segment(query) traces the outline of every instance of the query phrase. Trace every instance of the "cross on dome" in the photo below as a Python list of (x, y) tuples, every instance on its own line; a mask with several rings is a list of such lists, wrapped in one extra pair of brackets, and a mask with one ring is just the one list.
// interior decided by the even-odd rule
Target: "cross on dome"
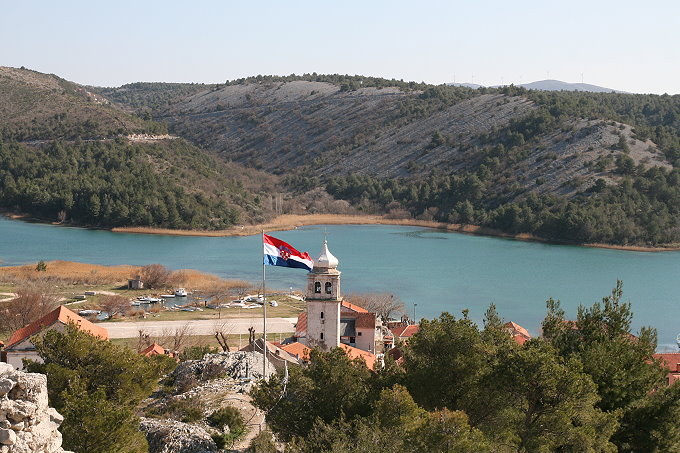
[(329, 269), (334, 269), (339, 265), (339, 261), (329, 250), (327, 245), (327, 241), (328, 240), (324, 239), (323, 247), (321, 252), (318, 258), (314, 262), (314, 268)]

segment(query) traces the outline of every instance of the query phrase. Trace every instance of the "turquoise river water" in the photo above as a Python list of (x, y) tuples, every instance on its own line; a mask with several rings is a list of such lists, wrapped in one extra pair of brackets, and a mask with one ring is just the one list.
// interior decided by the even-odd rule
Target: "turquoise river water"
[[(380, 226), (314, 226), (272, 234), (315, 257), (319, 253), (326, 230), (330, 249), (340, 260), (343, 293), (360, 292), (391, 292), (403, 299), (411, 316), (415, 305), (417, 317), (433, 318), (445, 310), (457, 315), (467, 307), (473, 320), (480, 322), (488, 303), (495, 303), (501, 315), (524, 326), (533, 334), (537, 334), (545, 312), (545, 301), (550, 297), (560, 299), (569, 317), (575, 317), (578, 304), (589, 305), (609, 294), (617, 279), (624, 281), (624, 298), (632, 302), (635, 331), (645, 324), (658, 328), (659, 350), (676, 349), (675, 339), (680, 330), (680, 252), (645, 253), (547, 244), (451, 233), (422, 227)], [(5, 266), (57, 259), (107, 265), (160, 263), (174, 269), (191, 268), (216, 274), (222, 277), (241, 279), (256, 283), (262, 279), (262, 249), (260, 236), (215, 238), (128, 234), (29, 223), (0, 218), (0, 261)], [(306, 284), (305, 270), (267, 266), (267, 288), (303, 290)]]

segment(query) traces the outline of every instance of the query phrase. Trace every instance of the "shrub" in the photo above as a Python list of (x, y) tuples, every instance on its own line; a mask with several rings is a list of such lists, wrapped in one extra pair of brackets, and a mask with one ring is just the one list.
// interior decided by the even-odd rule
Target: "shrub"
[(254, 437), (247, 451), (249, 453), (276, 453), (276, 446), (274, 442), (272, 434), (268, 431), (261, 431), (258, 435)]
[(193, 346), (185, 348), (180, 355), (180, 361), (195, 360), (201, 360), (205, 355), (210, 354), (214, 354), (218, 352), (218, 348), (205, 345), (201, 346)]
[(231, 406), (227, 406), (216, 411), (206, 418), (208, 425), (223, 431), (225, 427), (229, 427), (230, 433), (234, 435), (242, 433), (245, 427), (245, 423), (239, 410)]

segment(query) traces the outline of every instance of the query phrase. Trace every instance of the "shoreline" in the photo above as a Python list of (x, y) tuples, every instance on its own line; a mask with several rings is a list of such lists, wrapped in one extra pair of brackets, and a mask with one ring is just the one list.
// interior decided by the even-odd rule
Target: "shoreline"
[(213, 237), (246, 236), (256, 235), (262, 232), (294, 230), (299, 227), (317, 225), (381, 225), (410, 226), (437, 229), (452, 232), (479, 236), (496, 237), (508, 239), (549, 244), (641, 252), (653, 252), (680, 251), (680, 246), (670, 247), (654, 247), (592, 243), (583, 244), (564, 241), (551, 240), (535, 236), (527, 233), (511, 234), (483, 226), (463, 224), (449, 224), (440, 222), (411, 219), (391, 219), (376, 215), (350, 215), (328, 214), (294, 215), (286, 214), (278, 217), (267, 223), (233, 228), (228, 230), (206, 231), (184, 230), (176, 230), (146, 227), (122, 227), (110, 229), (111, 231), (123, 233)]
[[(269, 222), (257, 225), (248, 225), (238, 226), (225, 230), (179, 230), (163, 228), (141, 227), (89, 228), (107, 230), (117, 233), (165, 235), (175, 236), (212, 237), (251, 236), (264, 232), (293, 230), (303, 226), (322, 225), (381, 225), (410, 226), (437, 229), (452, 232), (480, 236), (495, 237), (516, 240), (549, 244), (577, 246), (582, 247), (641, 252), (653, 252), (680, 251), (680, 246), (664, 247), (656, 247), (594, 243), (577, 243), (545, 239), (528, 233), (512, 234), (486, 227), (476, 225), (460, 224), (449, 224), (440, 222), (412, 219), (392, 219), (377, 215), (314, 214), (306, 215), (300, 215), (284, 214), (273, 219)], [(62, 225), (56, 222), (49, 222), (14, 213), (4, 212), (5, 216), (11, 219), (33, 222), (45, 223), (57, 226)]]

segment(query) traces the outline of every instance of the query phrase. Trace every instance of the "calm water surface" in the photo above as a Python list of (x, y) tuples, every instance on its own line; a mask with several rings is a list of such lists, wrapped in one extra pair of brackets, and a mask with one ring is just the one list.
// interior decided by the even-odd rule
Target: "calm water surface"
[[(635, 331), (644, 324), (658, 328), (660, 349), (675, 347), (675, 337), (680, 331), (680, 252), (644, 253), (525, 242), (444, 232), (414, 227), (390, 226), (315, 226), (272, 234), (315, 256), (319, 253), (326, 230), (330, 249), (340, 260), (343, 292), (393, 292), (404, 300), (411, 315), (416, 302), (417, 317), (434, 317), (444, 310), (459, 316), (461, 310), (469, 308), (472, 319), (480, 321), (488, 304), (494, 302), (504, 319), (516, 321), (535, 335), (545, 314), (545, 301), (551, 297), (561, 300), (568, 316), (575, 317), (578, 304), (588, 305), (608, 294), (618, 278), (624, 280), (624, 298), (633, 302)], [(173, 269), (192, 268), (226, 277), (261, 282), (261, 236), (212, 238), (127, 234), (34, 224), (0, 218), (0, 259), (3, 265), (13, 265), (58, 259), (108, 265), (161, 263)], [(267, 266), (267, 284), (269, 288), (302, 290), (306, 284), (305, 271)]]

